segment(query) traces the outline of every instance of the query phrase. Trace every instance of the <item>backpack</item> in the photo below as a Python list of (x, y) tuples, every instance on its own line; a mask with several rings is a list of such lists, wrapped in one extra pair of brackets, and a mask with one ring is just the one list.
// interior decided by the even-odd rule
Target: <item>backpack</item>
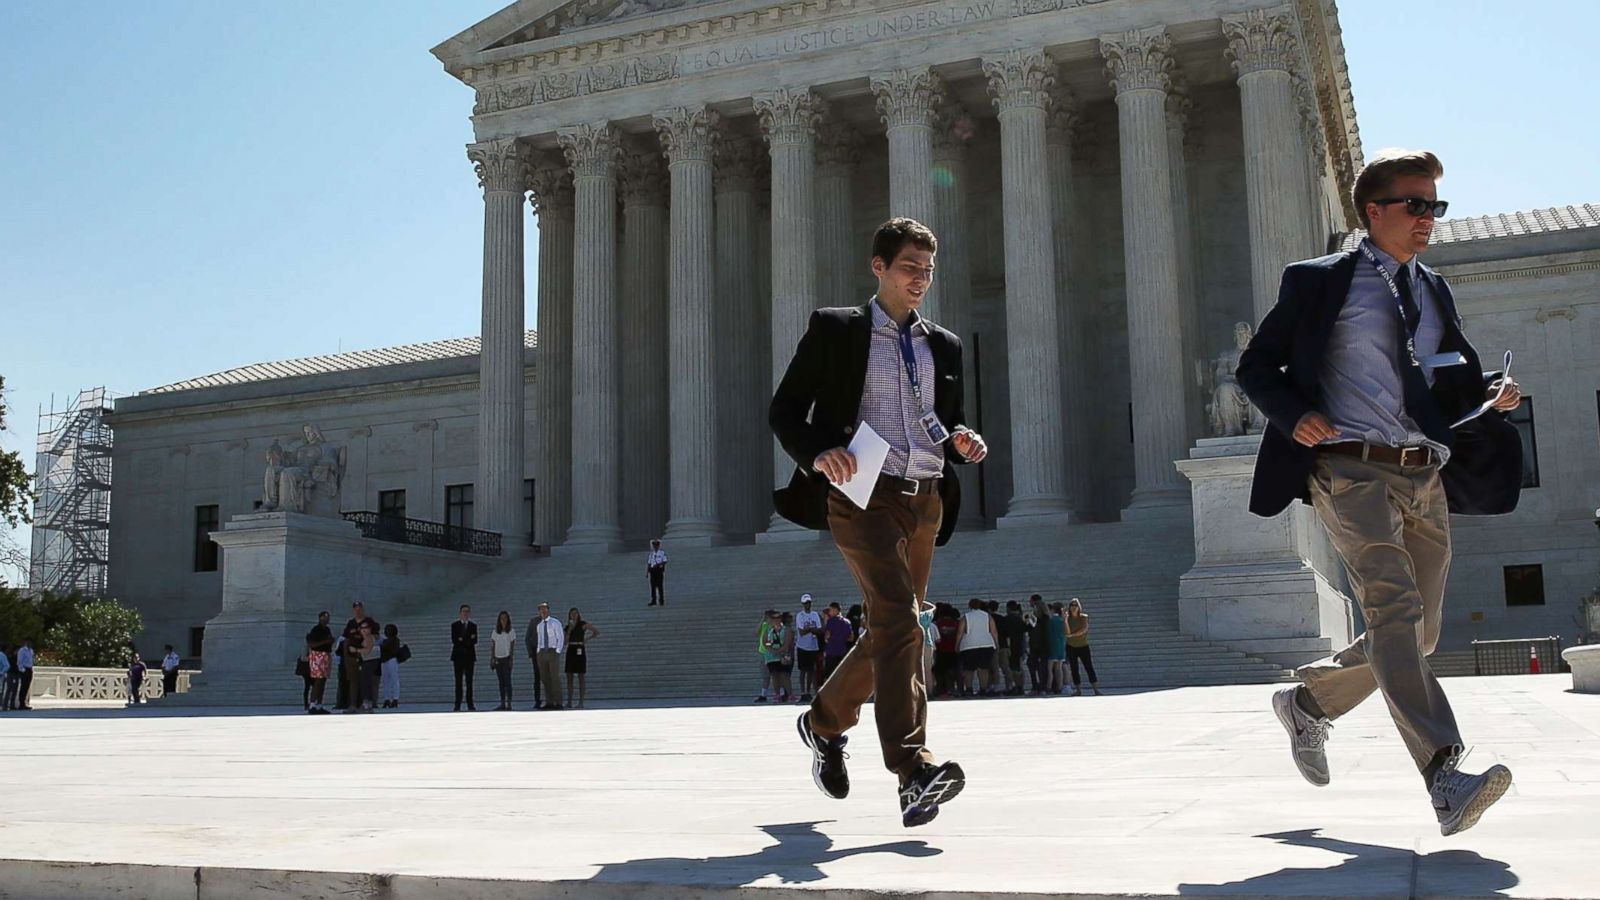
[(411, 658), (412, 654), (407, 644), (402, 644), (396, 653), (395, 657), (400, 664), (406, 662)]

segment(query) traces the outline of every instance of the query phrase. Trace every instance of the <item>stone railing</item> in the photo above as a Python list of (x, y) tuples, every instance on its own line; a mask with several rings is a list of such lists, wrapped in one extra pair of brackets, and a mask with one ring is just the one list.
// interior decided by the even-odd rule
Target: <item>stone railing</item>
[[(69, 667), (35, 667), (29, 701), (36, 699), (85, 701), (127, 700), (128, 695), (128, 675), (125, 669)], [(162, 674), (160, 668), (150, 668), (141, 684), (140, 696), (147, 701), (162, 697)], [(177, 693), (188, 692), (191, 677), (198, 673), (190, 670), (180, 669), (177, 682)]]

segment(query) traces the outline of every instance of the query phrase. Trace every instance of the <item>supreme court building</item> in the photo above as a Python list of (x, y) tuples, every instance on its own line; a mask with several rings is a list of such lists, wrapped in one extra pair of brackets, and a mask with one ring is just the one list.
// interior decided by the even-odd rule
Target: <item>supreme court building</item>
[[(549, 584), (586, 603), (610, 602), (596, 578), (657, 535), (673, 548), (717, 546), (705, 568), (761, 563), (740, 586), (704, 581), (700, 595), (740, 601), (824, 573), (822, 558), (782, 550), (814, 536), (772, 516), (771, 492), (793, 469), (766, 429), (766, 405), (813, 308), (866, 303), (870, 234), (888, 216), (914, 216), (939, 234), (938, 274), (924, 312), (964, 340), (969, 423), (989, 440), (989, 460), (963, 469), (963, 530), (942, 558), (976, 573), (960, 589), (988, 593), (1140, 580), (1139, 603), (1177, 605), (1179, 574), (1219, 552), (1197, 515), (1202, 492), (1175, 463), (1212, 454), (1210, 404), (1238, 323), (1256, 324), (1274, 300), (1283, 264), (1349, 246), (1357, 220), (1348, 197), (1363, 156), (1334, 3), (1320, 0), (940, 0), (521, 0), (433, 49), (448, 73), (476, 89), (470, 160), (484, 198), (481, 342), (472, 338), (238, 368), (117, 400), (110, 580), (113, 594), (141, 606), (155, 647), (216, 617), (224, 588), (207, 535), (254, 507), (268, 445), (312, 421), (350, 457), (340, 505), (502, 534), (500, 569), (450, 595), (492, 599)], [(1441, 222), (1425, 260), (1451, 279), (1469, 334), (1487, 361), (1516, 350), (1529, 485), (1517, 514), (1489, 521), (1458, 519), (1446, 649), (1476, 637), (1570, 636), (1575, 601), (1596, 579), (1593, 513), (1600, 495), (1600, 209), (1578, 206)], [(1102, 539), (1125, 549), (1044, 574), (1058, 553)], [(530, 220), (537, 233), (537, 286), (523, 284)], [(1325, 647), (1339, 627), (1310, 623)], [(1221, 641), (1266, 658), (1270, 646)]]

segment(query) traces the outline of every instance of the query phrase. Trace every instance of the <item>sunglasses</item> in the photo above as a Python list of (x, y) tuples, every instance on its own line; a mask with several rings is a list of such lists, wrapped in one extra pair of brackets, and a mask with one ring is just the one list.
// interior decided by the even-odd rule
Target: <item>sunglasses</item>
[(1386, 198), (1370, 201), (1380, 205), (1387, 205), (1399, 203), (1403, 203), (1407, 214), (1412, 216), (1419, 217), (1430, 213), (1436, 218), (1444, 216), (1449, 206), (1448, 201), (1431, 200), (1420, 197), (1405, 197), (1403, 198)]

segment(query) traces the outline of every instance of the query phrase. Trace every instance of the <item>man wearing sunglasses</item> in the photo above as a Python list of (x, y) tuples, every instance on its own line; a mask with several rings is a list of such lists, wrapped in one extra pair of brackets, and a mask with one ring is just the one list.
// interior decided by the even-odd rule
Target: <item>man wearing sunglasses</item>
[[(1443, 166), (1431, 151), (1383, 151), (1357, 176), (1353, 201), (1368, 234), (1355, 250), (1286, 266), (1277, 302), (1242, 355), (1237, 374), (1240, 385), (1271, 422), (1258, 453), (1250, 509), (1259, 516), (1274, 517), (1296, 499), (1312, 505), (1344, 561), (1367, 624), (1365, 633), (1341, 652), (1298, 669), (1299, 685), (1276, 694), (1273, 710), (1290, 735), (1293, 758), (1302, 775), (1315, 786), (1329, 783), (1324, 743), (1331, 723), (1379, 690), (1429, 791), (1443, 835), (1469, 829), (1511, 784), (1511, 773), (1499, 764), (1476, 776), (1459, 770), (1465, 748), (1451, 708), (1427, 661), (1441, 634), (1443, 593), (1451, 555), (1449, 514), (1494, 515), (1514, 510), (1521, 485), (1521, 444), (1515, 428), (1503, 418), (1521, 402), (1515, 382), (1484, 373), (1477, 353), (1465, 336), (1450, 289), (1440, 276), (1417, 261), (1447, 205), (1436, 197)], [(1495, 411), (1451, 427), (1492, 397)]]

